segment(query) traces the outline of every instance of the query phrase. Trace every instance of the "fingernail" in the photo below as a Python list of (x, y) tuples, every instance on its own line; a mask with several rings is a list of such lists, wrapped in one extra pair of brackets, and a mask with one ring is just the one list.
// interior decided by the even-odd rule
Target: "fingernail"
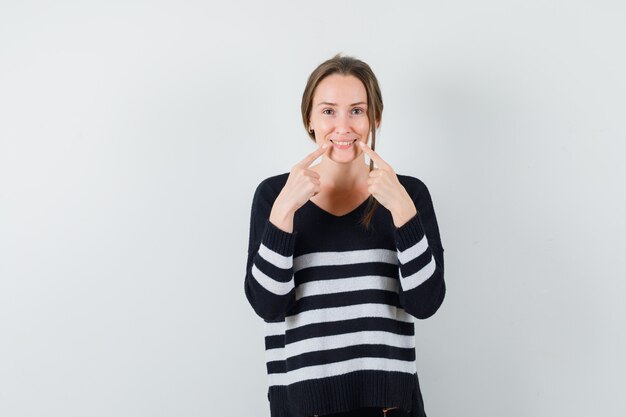
[(364, 147), (365, 146), (364, 143), (359, 141), (359, 145), (360, 147)]
[(325, 143), (322, 147), (324, 149), (326, 149), (328, 146), (329, 145)]

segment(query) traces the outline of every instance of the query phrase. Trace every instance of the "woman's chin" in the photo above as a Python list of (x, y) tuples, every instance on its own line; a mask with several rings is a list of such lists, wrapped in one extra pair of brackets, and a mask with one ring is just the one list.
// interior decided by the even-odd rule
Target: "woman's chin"
[(339, 163), (350, 163), (356, 160), (357, 156), (354, 152), (348, 153), (349, 152), (344, 152), (340, 154), (336, 153), (332, 154), (328, 157), (334, 162)]

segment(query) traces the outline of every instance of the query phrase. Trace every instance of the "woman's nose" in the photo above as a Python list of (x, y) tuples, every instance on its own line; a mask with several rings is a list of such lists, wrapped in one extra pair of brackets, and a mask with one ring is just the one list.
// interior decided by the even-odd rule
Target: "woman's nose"
[(351, 121), (349, 116), (345, 115), (343, 116), (339, 116), (336, 120), (335, 132), (338, 134), (350, 133), (351, 129)]

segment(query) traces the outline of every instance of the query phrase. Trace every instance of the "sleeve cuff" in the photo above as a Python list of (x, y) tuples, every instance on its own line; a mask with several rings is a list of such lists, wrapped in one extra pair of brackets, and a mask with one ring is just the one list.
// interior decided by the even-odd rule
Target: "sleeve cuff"
[(279, 228), (267, 219), (262, 239), (262, 241), (267, 247), (284, 256), (289, 256), (293, 255), (297, 232), (289, 233)]
[(425, 234), (423, 226), (418, 212), (413, 217), (400, 227), (394, 229), (394, 233), (397, 247), (401, 252), (412, 246), (423, 238)]

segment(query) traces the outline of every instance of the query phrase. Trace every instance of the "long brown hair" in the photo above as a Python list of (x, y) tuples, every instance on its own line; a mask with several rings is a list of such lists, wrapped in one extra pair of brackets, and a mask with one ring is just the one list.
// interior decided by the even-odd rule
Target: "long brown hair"
[[(376, 134), (376, 127), (380, 122), (383, 109), (383, 102), (381, 93), (377, 79), (369, 65), (362, 61), (353, 57), (347, 56), (343, 56), (339, 53), (332, 58), (327, 60), (321, 64), (310, 74), (302, 96), (301, 109), (303, 123), (309, 137), (315, 142), (315, 134), (308, 130), (314, 92), (318, 84), (326, 77), (332, 74), (351, 75), (359, 79), (365, 87), (367, 94), (368, 114), (371, 136), (371, 149), (375, 150)], [(372, 195), (369, 195), (366, 212), (359, 222), (368, 230), (374, 213), (380, 204)], [(374, 162), (370, 157), (370, 162), (369, 171), (371, 172), (374, 168)]]

